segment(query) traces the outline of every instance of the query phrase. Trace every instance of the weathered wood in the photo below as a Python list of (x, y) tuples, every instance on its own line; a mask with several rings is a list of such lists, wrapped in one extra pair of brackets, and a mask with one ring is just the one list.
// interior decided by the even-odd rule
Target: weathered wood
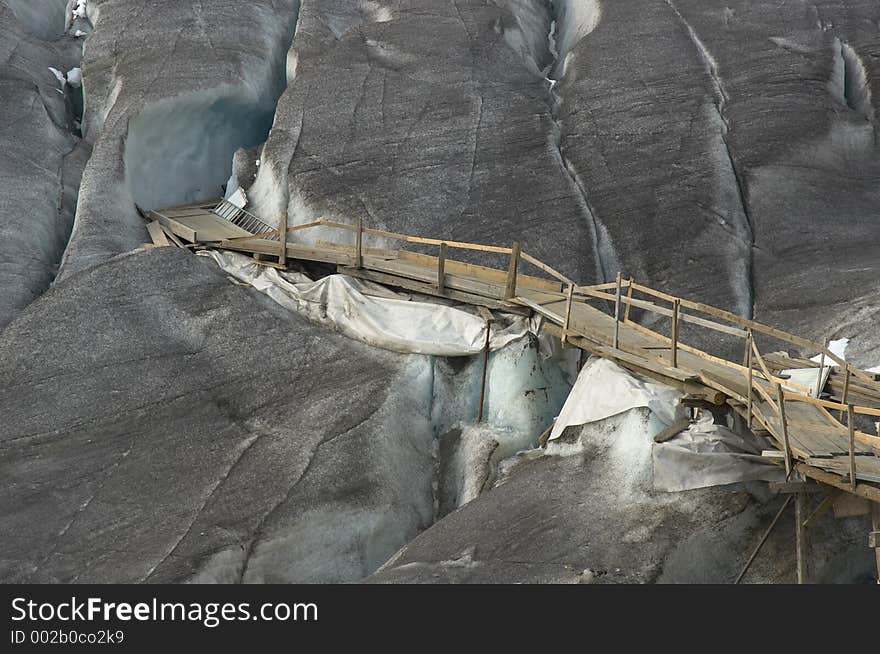
[[(844, 481), (840, 475), (803, 463), (796, 463), (796, 470), (807, 476), (823, 483), (852, 493), (848, 480)], [(875, 502), (880, 502), (880, 488), (866, 484), (858, 484), (856, 488), (855, 494)]]
[(561, 273), (555, 270), (555, 269), (523, 251), (521, 251), (520, 255), (522, 259), (539, 269), (555, 278), (567, 286), (573, 286), (574, 282)]
[(481, 383), (479, 401), (479, 408), (477, 422), (480, 423), (483, 421), (485, 396), (490, 347), (491, 325), (488, 320), (486, 323), (486, 334), (485, 343), (483, 351), (482, 366)]
[(704, 384), (717, 388), (723, 392), (729, 397), (733, 398), (740, 402), (746, 403), (749, 392), (748, 387), (737, 384), (733, 379), (719, 375), (712, 371), (705, 369), (700, 369), (700, 377)]
[(762, 536), (752, 553), (749, 557), (741, 571), (734, 582), (735, 585), (739, 584), (749, 569), (774, 529), (779, 520), (790, 503), (792, 499), (793, 495), (788, 495), (786, 499), (774, 517), (769, 526)]
[(630, 277), (627, 284), (627, 295), (625, 303), (624, 318), (624, 323), (628, 323), (630, 320), (630, 316), (633, 297), (633, 288), (632, 284), (634, 279)]
[(444, 242), (439, 247), (439, 253), (437, 261), (437, 282), (438, 290), (441, 295), (444, 294), (445, 288), (445, 267), (447, 250), (447, 246)]
[[(330, 263), (340, 265), (353, 265), (355, 256), (342, 251), (319, 248), (288, 242), (286, 246), (288, 259), (302, 260), (306, 261)], [(267, 255), (276, 260), (278, 253), (278, 243), (274, 241), (262, 240), (249, 241), (244, 243), (224, 240), (218, 245), (222, 248), (255, 254)]]
[[(253, 234), (249, 234), (228, 239), (226, 240), (242, 243), (249, 240), (270, 239), (276, 236), (280, 236), (281, 230), (272, 230), (270, 231)], [(312, 222), (288, 227), (284, 230), (287, 234), (312, 228), (323, 225), (325, 221), (316, 221)]]
[(150, 222), (147, 226), (147, 230), (153, 244), (157, 247), (167, 247), (171, 245), (164, 231), (160, 222), (157, 220)]
[[(447, 273), (474, 277), (480, 280), (496, 284), (501, 288), (505, 286), (507, 279), (507, 271), (454, 260), (449, 258), (447, 249), (445, 268)], [(558, 282), (534, 277), (518, 272), (517, 277), (517, 286), (518, 292), (531, 291), (538, 291), (562, 300), (565, 296), (562, 287)], [(419, 263), (426, 267), (436, 268), (436, 257), (429, 255), (402, 250), (398, 250), (397, 254), (399, 259)]]
[[(680, 311), (680, 322), (686, 322), (704, 327), (711, 330), (745, 339), (746, 331), (725, 325)], [(647, 301), (634, 298), (624, 297), (621, 302), (626, 305), (642, 309), (654, 313), (668, 317), (672, 316), (672, 310)], [(576, 293), (598, 299), (614, 302), (616, 297), (612, 294), (594, 290), (594, 287), (576, 287)]]
[[(399, 258), (399, 252), (380, 248), (363, 247), (362, 252), (365, 258), (391, 260), (395, 260)], [(346, 253), (351, 255), (351, 260), (354, 261), (355, 247), (353, 244), (342, 244), (325, 241), (320, 239), (315, 241), (315, 246), (319, 248)]]
[(362, 218), (358, 216), (357, 225), (355, 249), (355, 267), (359, 269), (363, 267), (363, 253), (362, 249), (363, 229)]
[(855, 456), (855, 437), (854, 418), (853, 407), (848, 405), (847, 410), (847, 424), (849, 435), (849, 456), (850, 474), (851, 490), (854, 491), (857, 484), (857, 476)]
[(287, 251), (286, 247), (287, 239), (288, 215), (288, 210), (286, 206), (282, 208), (279, 226), (279, 248), (278, 265), (287, 267)]
[(808, 551), (809, 547), (808, 534), (803, 525), (807, 507), (808, 495), (805, 493), (797, 493), (795, 496), (795, 521), (796, 543), (797, 581), (798, 584), (805, 584), (809, 582), (808, 565)]
[(562, 343), (565, 344), (567, 343), (571, 314), (574, 285), (569, 285), (568, 287), (566, 301), (565, 317), (563, 327)]
[(521, 244), (515, 241), (511, 250), (507, 278), (504, 297), (506, 299), (510, 299), (516, 296), (517, 272), (521, 250)]
[(853, 412), (857, 414), (880, 417), (880, 409), (849, 405), (844, 405), (833, 401), (817, 399), (812, 397), (795, 394), (786, 394), (788, 400), (795, 402), (811, 404), (818, 407), (823, 407), (827, 409), (847, 411), (847, 407), (852, 406)]
[(680, 300), (676, 299), (673, 304), (673, 311), (671, 333), (671, 364), (673, 368), (678, 367), (678, 327), (679, 318)]
[[(750, 389), (754, 387), (754, 374), (752, 357), (753, 337), (751, 330), (748, 331), (746, 350), (746, 362), (748, 386)], [(750, 392), (747, 398), (747, 428), (751, 430), (753, 421), (753, 402), (752, 393)]]
[(822, 492), (823, 488), (817, 482), (796, 480), (794, 481), (773, 481), (769, 482), (769, 486), (770, 490), (781, 494), (804, 493), (817, 493)]
[(675, 422), (654, 436), (654, 443), (663, 443), (670, 440), (689, 427), (690, 423), (690, 419), (682, 419)]
[[(778, 384), (786, 381), (785, 379), (771, 373), (753, 339), (752, 342), (752, 347), (754, 355), (759, 364), (762, 372), (767, 381)], [(809, 393), (811, 389), (789, 382), (785, 385)]]
[(807, 529), (815, 527), (821, 517), (823, 516), (832, 508), (835, 498), (838, 497), (841, 491), (835, 489), (828, 493), (825, 498), (822, 499), (819, 504), (807, 518), (803, 522), (803, 527)]
[(186, 244), (176, 235), (172, 231), (171, 229), (160, 223), (162, 229), (169, 241), (179, 248), (185, 248)]
[(619, 337), (621, 313), (621, 273), (618, 271), (616, 278), (615, 305), (614, 314), (614, 326), (613, 349), (619, 349)]
[[(829, 358), (842, 367), (848, 364), (843, 359), (831, 352), (826, 350), (823, 346), (804, 338), (741, 317), (733, 313), (700, 303), (682, 299), (682, 306), (686, 308), (704, 313), (753, 330), (789, 343), (798, 347), (806, 349), (821, 351)], [(634, 288), (646, 294), (671, 302), (676, 297), (635, 283)], [(853, 375), (868, 382), (874, 382), (873, 375), (853, 368)]]
[(155, 211), (151, 212), (151, 215), (165, 227), (177, 236), (186, 240), (192, 243), (196, 241), (196, 234), (195, 230), (188, 227), (175, 220)]
[(792, 462), (790, 441), (786, 416), (784, 392), (782, 388), (781, 384), (776, 384), (776, 390), (779, 418), (783, 437), (783, 441), (785, 456), (786, 477), (789, 478), (792, 472)]
[[(686, 352), (706, 361), (738, 371), (745, 371), (745, 368), (736, 363), (722, 359), (680, 342), (678, 348), (681, 351)], [(669, 344), (665, 349), (671, 349), (671, 338), (643, 326), (635, 322), (630, 321), (623, 324), (627, 327), (661, 342)]]

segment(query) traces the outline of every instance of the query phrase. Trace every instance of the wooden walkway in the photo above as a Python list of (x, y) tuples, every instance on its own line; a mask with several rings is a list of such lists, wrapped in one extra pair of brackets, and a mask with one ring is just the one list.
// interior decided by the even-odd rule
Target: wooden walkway
[[(362, 226), (323, 221), (289, 227), (283, 215), (278, 230), (226, 201), (146, 213), (154, 245), (176, 244), (188, 248), (215, 247), (251, 254), (264, 265), (285, 268), (289, 260), (334, 264), (341, 273), (395, 287), (490, 309), (542, 316), (544, 330), (561, 338), (565, 344), (614, 361), (628, 369), (682, 389), (690, 400), (731, 407), (768, 446), (764, 455), (785, 467), (792, 489), (818, 486), (872, 500), (874, 520), (872, 539), (880, 538), (880, 436), (869, 432), (880, 416), (880, 382), (874, 374), (857, 369), (820, 344), (710, 306), (676, 297), (619, 277), (612, 283), (582, 286), (522, 250), (517, 242), (510, 247), (488, 246), (397, 234)], [(502, 266), (494, 268), (447, 258), (450, 250), (470, 251), (501, 258)], [(339, 238), (307, 244), (287, 241), (282, 247), (281, 232), (289, 236), (318, 228)], [(797, 385), (784, 370), (815, 369), (815, 385)], [(743, 353), (739, 360), (689, 345), (687, 341), (705, 343), (724, 342), (723, 351)], [(789, 350), (822, 356), (819, 364), (791, 354)], [(414, 252), (404, 247), (436, 250), (436, 255)], [(535, 275), (522, 274), (526, 264), (535, 269)]]

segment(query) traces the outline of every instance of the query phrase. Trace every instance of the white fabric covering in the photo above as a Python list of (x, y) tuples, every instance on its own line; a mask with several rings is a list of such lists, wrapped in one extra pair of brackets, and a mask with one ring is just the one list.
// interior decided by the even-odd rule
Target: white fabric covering
[[(785, 473), (761, 457), (758, 442), (751, 433), (739, 434), (721, 425), (713, 424), (712, 414), (706, 414), (675, 437), (663, 443), (652, 443), (653, 485), (656, 490), (674, 492), (753, 480), (779, 480)], [(619, 438), (648, 440), (676, 420), (676, 408), (682, 395), (680, 391), (665, 385), (640, 379), (607, 359), (590, 359), (581, 371), (576, 382), (551, 431), (550, 440), (558, 439), (567, 427), (597, 422), (639, 407), (647, 407), (656, 419), (647, 423), (658, 427), (657, 432), (651, 433), (651, 428), (620, 432)]]
[[(282, 272), (272, 268), (255, 264), (249, 257), (229, 251), (206, 250), (197, 254), (213, 258), (224, 271), (264, 293), (280, 304), (299, 313), (313, 322), (327, 326), (352, 338), (376, 347), (398, 352), (444, 356), (465, 356), (480, 353), (485, 347), (487, 323), (482, 317), (445, 305), (410, 301), (394, 294), (381, 286), (339, 274), (312, 281), (302, 274)], [(514, 316), (506, 327), (492, 322), (489, 345), (491, 350), (497, 350), (529, 333), (529, 321)]]
[(669, 386), (638, 379), (611, 361), (604, 359), (590, 359), (583, 367), (559, 416), (554, 424), (549, 440), (557, 439), (568, 426), (585, 424), (598, 421), (638, 407), (647, 407), (665, 424), (671, 424), (674, 420), (675, 406), (682, 394)]

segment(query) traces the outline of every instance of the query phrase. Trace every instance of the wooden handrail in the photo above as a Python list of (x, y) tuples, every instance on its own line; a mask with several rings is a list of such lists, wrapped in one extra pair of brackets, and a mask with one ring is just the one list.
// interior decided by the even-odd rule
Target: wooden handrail
[(880, 417), (880, 409), (844, 404), (828, 400), (824, 400), (801, 394), (788, 391), (784, 391), (786, 400), (791, 401), (806, 403), (838, 411), (847, 411), (851, 406), (854, 413), (876, 417)]
[(521, 250), (520, 257), (532, 265), (555, 278), (566, 286), (576, 286), (574, 282), (567, 277), (550, 266)]
[(789, 387), (798, 389), (809, 394), (811, 389), (778, 377), (771, 373), (755, 343), (754, 340), (751, 340), (752, 349), (755, 357), (758, 362), (765, 379), (770, 382), (776, 384), (784, 385)]
[[(446, 250), (450, 248), (499, 254), (526, 261), (562, 284), (558, 291), (544, 290), (539, 292), (566, 301), (566, 317), (570, 316), (572, 303), (599, 299), (614, 303), (616, 319), (615, 332), (621, 323), (672, 344), (675, 348), (746, 372), (752, 389), (757, 391), (778, 415), (781, 409), (764, 387), (764, 382), (780, 387), (782, 401), (806, 402), (822, 408), (848, 413), (880, 417), (880, 410), (846, 403), (851, 377), (874, 384), (874, 376), (856, 368), (829, 350), (826, 346), (706, 304), (685, 299), (618, 277), (615, 281), (580, 287), (565, 275), (517, 247), (511, 248), (415, 236), (326, 220), (319, 220), (267, 232), (226, 239), (229, 243), (270, 238), (322, 226), (404, 242), (441, 247), (438, 263), (438, 287), (444, 287)], [(751, 336), (753, 332), (764, 334), (798, 347), (819, 352), (821, 356), (818, 386), (821, 391), (822, 366), (827, 358), (842, 368), (845, 374), (843, 403), (811, 397), (813, 390), (772, 374)], [(716, 357), (679, 341), (677, 331), (671, 339), (628, 320), (631, 306), (671, 318), (676, 322), (686, 322), (748, 341), (748, 358), (758, 361), (760, 377), (754, 369)], [(671, 304), (674, 308), (667, 308), (650, 301), (631, 297), (634, 290)], [(686, 312), (682, 309), (706, 315), (725, 322), (718, 322)], [(570, 325), (563, 325), (563, 335), (569, 336)], [(749, 415), (759, 412), (756, 406), (750, 407)], [(625, 305), (626, 313), (620, 310)]]
[[(257, 234), (228, 238), (224, 240), (237, 243), (252, 240), (271, 238), (275, 236), (280, 236), (281, 230), (277, 229), (272, 231)], [(324, 225), (324, 221), (314, 221), (314, 222), (288, 227), (285, 231), (286, 233), (290, 233)]]
[[(803, 348), (817, 351), (843, 368), (850, 367), (852, 375), (870, 383), (875, 381), (871, 375), (852, 367), (844, 360), (829, 350), (823, 345), (778, 329), (767, 326), (749, 319), (743, 318), (733, 313), (701, 303), (695, 302), (681, 298), (682, 306), (692, 310), (701, 312), (753, 330)], [(676, 297), (642, 285), (634, 283), (633, 287), (639, 291), (670, 302)]]

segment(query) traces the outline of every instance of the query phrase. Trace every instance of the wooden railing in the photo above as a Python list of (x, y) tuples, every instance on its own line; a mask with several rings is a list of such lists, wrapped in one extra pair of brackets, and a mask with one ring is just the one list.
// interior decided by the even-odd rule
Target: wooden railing
[[(745, 404), (749, 429), (757, 419), (768, 431), (773, 431), (773, 417), (777, 418), (782, 434), (777, 434), (783, 444), (787, 474), (791, 474), (793, 465), (785, 406), (785, 402), (806, 402), (824, 411), (835, 410), (847, 418), (846, 424), (827, 415), (849, 431), (850, 439), (850, 483), (855, 487), (855, 441), (859, 439), (880, 447), (880, 438), (857, 431), (854, 424), (855, 415), (880, 416), (880, 409), (855, 405), (847, 400), (852, 378), (875, 385), (874, 376), (856, 368), (821, 344), (709, 305), (679, 297), (624, 279), (618, 274), (615, 281), (585, 286), (579, 285), (557, 270), (524, 251), (517, 241), (510, 247), (486, 245), (408, 235), (366, 227), (359, 220), (356, 225), (324, 220), (278, 229), (264, 229), (254, 234), (232, 239), (227, 242), (243, 243), (256, 239), (279, 239), (284, 249), (282, 235), (322, 227), (355, 233), (354, 256), (355, 268), (364, 266), (364, 235), (388, 240), (438, 248), (436, 259), (437, 289), (443, 294), (450, 265), (463, 266), (462, 262), (451, 262), (447, 257), (450, 248), (504, 256), (508, 259), (502, 300), (517, 300), (517, 285), (524, 282), (519, 269), (523, 261), (553, 279), (539, 290), (540, 295), (566, 302), (560, 326), (563, 342), (580, 335), (572, 331), (570, 321), (574, 304), (600, 301), (599, 308), (615, 317), (611, 339), (612, 349), (623, 351), (619, 326), (624, 325), (656, 340), (669, 350), (668, 368), (680, 367), (680, 353), (685, 352), (735, 371), (742, 376), (748, 390), (747, 397), (737, 398)], [(772, 373), (754, 339), (757, 333), (801, 349), (819, 353), (818, 381), (815, 389), (802, 386)], [(681, 341), (681, 327), (684, 323), (741, 340), (744, 355), (742, 364), (711, 354)], [(840, 402), (820, 398), (827, 360), (837, 365), (846, 377)], [(670, 320), (670, 335), (666, 336), (631, 319), (632, 308)], [(770, 407), (772, 416), (766, 416), (759, 410), (756, 399)]]
[[(772, 421), (758, 410), (754, 403), (755, 393), (769, 406), (780, 427), (787, 475), (795, 469), (789, 439), (789, 425), (785, 409), (785, 402), (808, 403), (822, 409), (830, 419), (845, 427), (849, 435), (849, 483), (854, 492), (857, 482), (855, 457), (857, 439), (880, 448), (880, 438), (860, 432), (855, 427), (855, 415), (880, 417), (880, 409), (858, 405), (847, 401), (851, 378), (875, 384), (874, 376), (856, 368), (823, 345), (709, 305), (684, 299), (638, 284), (631, 280), (623, 281), (619, 277), (616, 283), (570, 288), (566, 295), (568, 306), (580, 296), (614, 302), (614, 315), (619, 317), (621, 304), (626, 307), (622, 323), (669, 344), (671, 367), (678, 367), (677, 352), (681, 349), (708, 360), (742, 372), (749, 391), (745, 401), (749, 429), (757, 418), (768, 431), (773, 431)], [(755, 333), (763, 334), (796, 347), (818, 352), (817, 383), (814, 389), (799, 385), (772, 373), (755, 341)], [(744, 340), (745, 365), (714, 356), (680, 342), (678, 326), (682, 321)], [(671, 319), (671, 336), (667, 337), (630, 320), (628, 315), (631, 306)], [(826, 361), (837, 364), (844, 375), (844, 387), (840, 401), (821, 399)], [(632, 297), (635, 291), (669, 304), (668, 308), (655, 303)], [(840, 420), (834, 419), (829, 410), (840, 412)], [(608, 293), (609, 288), (615, 288), (615, 294)], [(614, 348), (620, 346), (614, 337)], [(566, 316), (571, 313), (567, 305)]]

